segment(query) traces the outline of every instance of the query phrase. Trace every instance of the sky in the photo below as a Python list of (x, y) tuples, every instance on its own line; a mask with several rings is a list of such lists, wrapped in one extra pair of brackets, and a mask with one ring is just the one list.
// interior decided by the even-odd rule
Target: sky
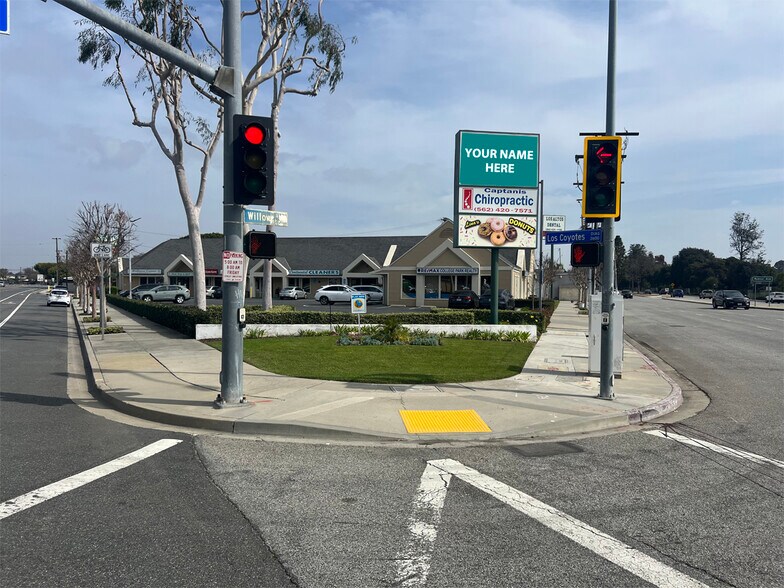
[[(343, 78), (333, 94), (324, 89), (317, 97), (288, 95), (282, 109), (276, 209), (289, 212), (289, 226), (276, 231), (279, 236), (425, 235), (453, 213), (454, 140), (458, 129), (540, 134), (540, 176), (544, 181), (544, 214), (566, 216), (568, 230), (580, 226), (577, 153), (582, 153), (582, 133), (605, 130), (608, 0), (324, 0), (324, 17), (357, 43), (347, 46)], [(668, 261), (684, 247), (706, 248), (720, 257), (730, 256), (729, 229), (735, 211), (747, 212), (763, 228), (766, 260), (784, 260), (784, 3), (779, 0), (618, 0), (614, 130), (640, 133), (628, 139), (623, 166), (622, 217), (615, 228), (626, 246), (639, 242)], [(11, 0), (10, 35), (0, 35), (0, 266), (13, 270), (55, 259), (55, 238), (67, 239), (82, 201), (116, 203), (137, 219), (138, 251), (146, 251), (167, 238), (186, 236), (187, 226), (172, 167), (147, 129), (132, 126), (129, 106), (121, 91), (101, 84), (108, 74), (77, 62), (78, 16), (53, 1)], [(222, 232), (222, 160), (213, 157), (201, 219), (202, 232)], [(207, 26), (217, 31), (220, 13), (218, 0), (191, 0)], [(249, 69), (257, 39), (251, 26), (243, 26), (243, 69)], [(260, 93), (253, 114), (269, 114), (269, 99)], [(195, 190), (199, 161), (189, 158), (189, 179)], [(207, 103), (201, 100), (192, 111), (215, 118)], [(568, 249), (557, 247), (556, 257), (568, 261)]]

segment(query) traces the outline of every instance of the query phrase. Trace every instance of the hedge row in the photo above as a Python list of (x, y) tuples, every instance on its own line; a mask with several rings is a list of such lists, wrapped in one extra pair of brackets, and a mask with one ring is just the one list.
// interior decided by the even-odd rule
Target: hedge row
[[(189, 337), (195, 337), (196, 324), (220, 324), (222, 320), (222, 306), (209, 306), (206, 310), (169, 304), (151, 303), (110, 295), (106, 299), (113, 305), (172, 329), (179, 331)], [(246, 310), (246, 323), (251, 324), (348, 324), (357, 323), (356, 315), (349, 312), (338, 312), (298, 311), (289, 306), (277, 306), (266, 312), (259, 306), (248, 306)], [(399, 317), (400, 321), (409, 324), (488, 324), (490, 320), (490, 310), (481, 309), (457, 310), (438, 309), (423, 313), (411, 313), (394, 315), (382, 314), (365, 314), (361, 321), (366, 324), (382, 324), (390, 316)], [(516, 311), (498, 310), (499, 323), (517, 325), (536, 325), (539, 334), (545, 330), (554, 309), (552, 304), (543, 307), (543, 312), (520, 310)]]

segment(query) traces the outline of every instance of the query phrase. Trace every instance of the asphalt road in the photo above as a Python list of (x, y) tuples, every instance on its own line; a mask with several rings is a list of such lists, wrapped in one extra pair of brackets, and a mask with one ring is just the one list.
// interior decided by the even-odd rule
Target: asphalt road
[(42, 292), (21, 287), (7, 287), (0, 290), (0, 324), (0, 342), (0, 501), (6, 503), (30, 492), (108, 462), (162, 439), (181, 440), (178, 444), (137, 463), (0, 520), (0, 584), (7, 587), (134, 586), (290, 586), (285, 571), (253, 527), (212, 482), (195, 451), (191, 436), (122, 425), (90, 414), (72, 402), (66, 394), (69, 373), (79, 373), (68, 365), (68, 342), (78, 335), (68, 325), (66, 307), (47, 307)]
[[(625, 330), (681, 371), (680, 379), (698, 383), (712, 399), (707, 409), (669, 430), (697, 440), (693, 447), (634, 428), (618, 434), (527, 445), (443, 446), (420, 447), (286, 442), (205, 434), (194, 437), (119, 424), (87, 413), (64, 397), (65, 373), (78, 374), (74, 365), (66, 366), (60, 348), (70, 336), (64, 310), (25, 305), (0, 331), (2, 382), (0, 493), (2, 501), (132, 451), (162, 438), (182, 439), (181, 443), (134, 465), (0, 521), (3, 586), (129, 585), (360, 587), (390, 586), (491, 587), (784, 586), (784, 508), (784, 467), (782, 450), (782, 313), (771, 311), (718, 311), (684, 302), (637, 298), (627, 302)], [(752, 452), (723, 455), (721, 446)], [(0, 303), (0, 324), (9, 311)]]

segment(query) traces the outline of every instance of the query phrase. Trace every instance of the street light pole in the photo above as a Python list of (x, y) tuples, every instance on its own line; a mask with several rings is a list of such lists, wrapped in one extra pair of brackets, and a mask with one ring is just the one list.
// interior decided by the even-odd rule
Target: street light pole
[(56, 272), (56, 276), (55, 285), (59, 284), (59, 238), (54, 236), (53, 240), (55, 240), (56, 244), (56, 266), (55, 264)]

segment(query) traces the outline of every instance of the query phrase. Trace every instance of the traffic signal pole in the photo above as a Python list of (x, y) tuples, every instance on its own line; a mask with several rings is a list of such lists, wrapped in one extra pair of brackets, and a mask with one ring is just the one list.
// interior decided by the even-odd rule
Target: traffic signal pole
[[(600, 365), (600, 387), (599, 398), (609, 400), (614, 398), (613, 382), (614, 378), (613, 353), (612, 303), (614, 267), (614, 218), (604, 218), (602, 221), (603, 239), (602, 298), (602, 315)], [(615, 62), (615, 48), (617, 0), (609, 0), (608, 45), (606, 113), (606, 122), (605, 135), (614, 136)], [(621, 155), (619, 151), (618, 156), (620, 162)], [(622, 341), (618, 344), (623, 345)]]
[[(245, 269), (242, 282), (223, 281), (221, 374), (220, 378), (221, 392), (215, 403), (216, 407), (236, 405), (243, 401), (243, 335), (239, 318), (239, 311), (244, 306), (245, 283)], [(242, 98), (241, 75), (234, 75), (232, 93), (224, 98), (223, 124), (224, 130), (224, 170), (223, 215), (224, 251), (243, 252), (243, 207), (234, 203), (234, 152), (232, 141), (234, 134), (234, 115), (242, 114)], [(241, 67), (241, 31), (240, 0), (223, 0), (224, 66), (239, 72)]]

